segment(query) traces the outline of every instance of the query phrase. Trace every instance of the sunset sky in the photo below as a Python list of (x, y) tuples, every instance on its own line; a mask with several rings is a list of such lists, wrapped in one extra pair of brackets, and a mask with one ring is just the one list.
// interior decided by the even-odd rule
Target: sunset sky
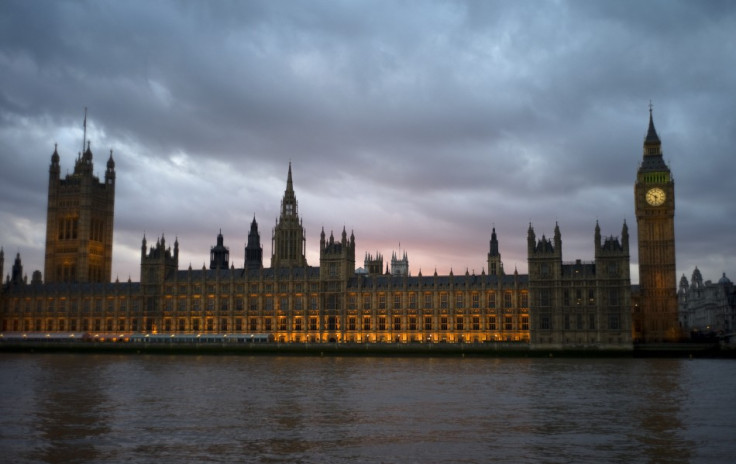
[[(270, 263), (272, 233), (291, 161), (296, 195), (306, 232), (307, 262), (319, 266), (319, 233), (353, 231), (357, 240), (356, 265), (361, 267), (365, 253), (408, 252), (411, 274), (482, 272), (495, 226), (506, 272), (527, 273), (526, 234), (530, 221), (539, 237), (552, 235), (556, 221), (562, 231), (563, 261), (593, 260), (593, 234), (597, 219), (604, 235), (620, 235), (624, 220), (629, 224), (632, 245), (636, 243), (633, 189), (652, 102), (655, 125), (675, 180), (677, 275), (689, 277), (697, 265), (706, 279), (718, 280), (723, 272), (736, 280), (736, 3), (728, 1), (211, 1), (0, 1), (0, 243), (5, 253), (5, 275), (19, 251), (27, 274), (43, 269), (48, 169), (57, 142), (63, 175), (71, 170), (82, 147), (84, 107), (88, 108), (87, 131), (98, 176), (102, 177), (110, 149), (114, 151), (117, 179), (112, 279), (138, 281), (141, 238), (180, 240), (180, 268), (209, 266), (209, 251), (221, 229), (235, 267), (242, 267), (250, 220), (257, 218), (267, 267)], [(632, 283), (638, 282), (636, 245), (631, 247)]]

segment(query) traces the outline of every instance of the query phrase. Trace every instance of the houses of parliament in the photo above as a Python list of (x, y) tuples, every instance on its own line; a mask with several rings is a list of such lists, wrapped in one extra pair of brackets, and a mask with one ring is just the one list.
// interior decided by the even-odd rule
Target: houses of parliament
[[(365, 255), (362, 268), (356, 268), (356, 238), (352, 232), (320, 233), (318, 265), (306, 263), (307, 237), (301, 221), (290, 163), (278, 218), (272, 233), (271, 267), (263, 267), (263, 248), (257, 219), (251, 221), (242, 269), (233, 267), (221, 232), (210, 252), (210, 269), (179, 269), (179, 242), (170, 243), (162, 236), (150, 240), (143, 236), (140, 251), (140, 282), (111, 282), (115, 179), (115, 165), (111, 150), (102, 181), (93, 174), (93, 155), (89, 145), (77, 159), (72, 173), (61, 179), (57, 149), (52, 153), (49, 175), (44, 273), (34, 271), (29, 282), (18, 253), (0, 291), (0, 320), (3, 333), (33, 332), (38, 333), (83, 332), (113, 339), (132, 334), (260, 334), (277, 343), (527, 343), (531, 349), (602, 349), (631, 350), (635, 342), (675, 341), (679, 338), (675, 268), (674, 215), (674, 182), (664, 159), (650, 110), (649, 125), (634, 186), (638, 237), (640, 286), (630, 285), (630, 236), (625, 221), (617, 235), (603, 235), (597, 223), (591, 225), (594, 260), (562, 261), (562, 230), (554, 223), (551, 237), (540, 233), (530, 224), (527, 231), (528, 275), (504, 273), (498, 236), (493, 229), (488, 243), (487, 266), (481, 274), (410, 275), (407, 255), (393, 254), (390, 269), (380, 253)], [(0, 275), (4, 275), (4, 253), (0, 250)]]

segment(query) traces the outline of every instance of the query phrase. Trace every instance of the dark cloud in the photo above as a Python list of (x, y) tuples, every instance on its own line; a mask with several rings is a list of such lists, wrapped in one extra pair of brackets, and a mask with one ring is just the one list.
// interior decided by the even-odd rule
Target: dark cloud
[(201, 266), (220, 227), (237, 265), (252, 216), (258, 218), (266, 256), (289, 162), (293, 162), (296, 193), (307, 232), (308, 259), (315, 265), (319, 230), (354, 229), (360, 253), (407, 249), (414, 272), (482, 270), (492, 227), (497, 227), (507, 271), (526, 272), (526, 229), (531, 221), (540, 234), (551, 234), (556, 220), (562, 229), (565, 259), (592, 259), (593, 227), (598, 219), (605, 235), (618, 235), (625, 219), (636, 236), (632, 189), (647, 123), (649, 99), (654, 101), (655, 122), (676, 181), (678, 272), (689, 275), (697, 264), (706, 276), (736, 275), (733, 188), (736, 133), (733, 51), (736, 47), (736, 9), (728, 2), (649, 1), (528, 3), (456, 1), (418, 2), (95, 2), (81, 1), (0, 1), (0, 156), (3, 166), (0, 188), (0, 243), (7, 250), (21, 249), (27, 268), (42, 268), (47, 170), (54, 143), (59, 143), (63, 170), (70, 170), (81, 145), (83, 107), (89, 107), (89, 135), (100, 175), (111, 148), (118, 166), (114, 274), (136, 278), (141, 235), (179, 236), (185, 265)]

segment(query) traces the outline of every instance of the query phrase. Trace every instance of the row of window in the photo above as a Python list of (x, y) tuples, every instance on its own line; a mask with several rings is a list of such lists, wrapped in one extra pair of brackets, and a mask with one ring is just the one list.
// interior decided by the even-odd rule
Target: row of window
[[(420, 294), (412, 293), (406, 295), (398, 293), (392, 295), (392, 304), (390, 308), (387, 303), (387, 295), (379, 292), (374, 300), (373, 294), (364, 294), (360, 297), (355, 294), (348, 295), (346, 308), (350, 310), (361, 309), (365, 310), (378, 309), (431, 309), (435, 307), (442, 309), (450, 309), (450, 294), (440, 292), (438, 305), (435, 305), (435, 294), (429, 293)], [(261, 307), (267, 311), (292, 309), (297, 311), (305, 309), (315, 310), (319, 308), (319, 300), (317, 295), (289, 297), (285, 296), (279, 297), (252, 295), (248, 298), (248, 310), (257, 312)], [(116, 299), (110, 298), (106, 299), (58, 300), (52, 298), (47, 300), (35, 299), (36, 311), (44, 311), (44, 301), (48, 301), (45, 311), (78, 311), (81, 306), (82, 311), (102, 311), (104, 301), (107, 312), (114, 312)], [(162, 309), (169, 311), (183, 311), (215, 310), (226, 311), (230, 309), (230, 298), (219, 298), (219, 306), (215, 297), (200, 298), (196, 296), (190, 299), (185, 297), (173, 298), (165, 297)], [(452, 308), (457, 309), (471, 308), (478, 310), (481, 306), (481, 295), (475, 292), (470, 295), (469, 305), (466, 305), (466, 294), (456, 293)], [(32, 300), (13, 299), (10, 303), (10, 311), (32, 311)], [(342, 307), (342, 295), (326, 295), (324, 303), (327, 309), (338, 309)], [(484, 306), (489, 309), (497, 309), (496, 292), (487, 292)], [(503, 292), (502, 309), (514, 309), (512, 292)], [(242, 311), (246, 305), (243, 297), (234, 297), (233, 301), (235, 310)], [(528, 308), (528, 293), (521, 292), (519, 308)], [(126, 298), (118, 298), (118, 310), (126, 311), (128, 307)], [(137, 298), (131, 300), (130, 310), (137, 311), (139, 304)], [(149, 299), (149, 306), (156, 300)], [(148, 310), (156, 310), (154, 306)]]
[[(596, 330), (597, 325), (596, 323), (597, 319), (595, 314), (588, 314), (587, 322), (582, 314), (573, 315), (564, 314), (562, 324), (565, 330)], [(621, 328), (620, 314), (615, 313), (608, 314), (607, 327), (608, 330), (620, 330)], [(554, 330), (552, 319), (553, 320), (552, 316), (545, 314), (541, 314), (539, 320), (539, 329), (546, 330)]]
[[(238, 332), (245, 330), (253, 332), (292, 331), (333, 331), (344, 330), (352, 332), (359, 331), (478, 331), (484, 330), (499, 331), (529, 330), (529, 318), (527, 314), (517, 318), (510, 315), (481, 317), (477, 316), (443, 316), (436, 318), (429, 316), (420, 317), (414, 316), (405, 317), (395, 316), (348, 316), (343, 324), (337, 316), (329, 316), (322, 320), (317, 316), (288, 318), (284, 317), (240, 318), (228, 319), (202, 318), (164, 318), (162, 327), (154, 327), (154, 319), (145, 319), (145, 330), (179, 331)], [(103, 331), (112, 332), (139, 331), (142, 327), (139, 318), (121, 318), (117, 319), (85, 318), (80, 319), (68, 319), (3, 320), (3, 330), (66, 331)]]
[[(563, 306), (595, 305), (596, 301), (596, 292), (593, 288), (586, 291), (583, 289), (568, 290), (566, 289), (562, 291), (562, 302)], [(554, 291), (551, 289), (538, 289), (536, 300), (538, 306), (543, 307), (553, 306), (554, 302), (553, 299)], [(614, 289), (609, 289), (607, 293), (607, 304), (614, 306), (622, 304), (622, 291), (618, 288)]]

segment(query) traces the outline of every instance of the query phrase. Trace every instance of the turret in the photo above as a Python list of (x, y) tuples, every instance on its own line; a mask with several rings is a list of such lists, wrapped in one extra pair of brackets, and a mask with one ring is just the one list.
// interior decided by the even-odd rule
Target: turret
[(488, 271), (489, 275), (503, 275), (503, 266), (501, 260), (496, 232), (495, 227), (492, 229), (492, 233), (490, 243), (490, 247), (487, 259)]
[(110, 154), (109, 158), (107, 162), (107, 168), (105, 174), (105, 183), (109, 185), (114, 184), (115, 180), (115, 163), (113, 159), (113, 150), (110, 150)]
[(245, 251), (245, 270), (257, 270), (262, 269), (262, 247), (260, 241), (260, 237), (258, 229), (258, 225), (254, 216), (251, 226)]
[(13, 285), (18, 285), (23, 284), (23, 267), (21, 261), (20, 255), (21, 254), (17, 253), (11, 273), (11, 277), (10, 282)]
[(342, 237), (340, 241), (336, 241), (332, 232), (328, 240), (324, 240), (324, 230), (321, 234), (320, 247), (320, 275), (322, 279), (335, 280), (335, 279), (346, 280), (352, 277), (355, 273), (355, 245), (354, 236), (348, 241), (345, 229), (343, 229)]
[(229, 249), (224, 246), (224, 241), (223, 237), (221, 229), (217, 237), (217, 241), (216, 246), (212, 247), (210, 254), (211, 259), (210, 262), (210, 269), (228, 269), (229, 259)]

